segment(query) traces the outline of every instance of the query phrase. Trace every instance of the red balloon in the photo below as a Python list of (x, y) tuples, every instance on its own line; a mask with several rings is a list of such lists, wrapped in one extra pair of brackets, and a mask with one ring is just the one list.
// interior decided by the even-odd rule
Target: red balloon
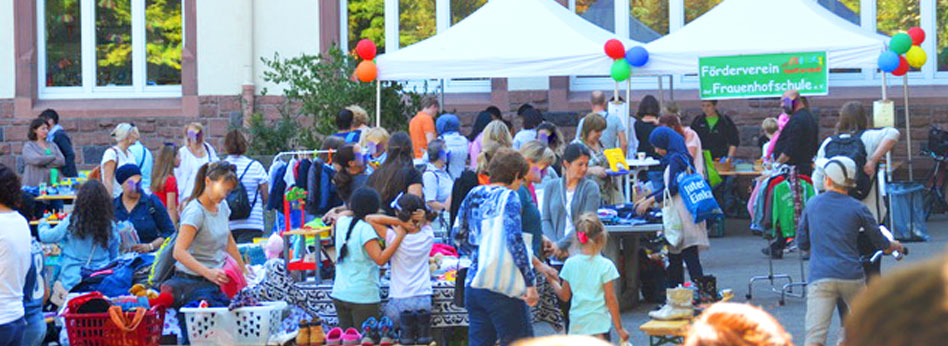
[(606, 55), (613, 59), (622, 59), (625, 55), (625, 50), (622, 42), (616, 39), (609, 39), (605, 44), (604, 48)]
[(374, 59), (377, 53), (377, 49), (375, 43), (368, 39), (361, 39), (357, 44), (355, 49), (357, 54), (364, 60), (370, 60)]
[(907, 33), (911, 38), (914, 46), (915, 45), (921, 45), (921, 44), (925, 39), (926, 34), (925, 34), (924, 30), (918, 27), (913, 27), (907, 31)]
[(899, 60), (900, 60), (898, 68), (891, 73), (895, 76), (902, 76), (906, 74), (909, 70), (910, 66), (904, 56), (899, 56)]
[(355, 70), (355, 75), (360, 81), (365, 82), (370, 82), (376, 79), (377, 75), (377, 66), (370, 60), (365, 60), (358, 64)]

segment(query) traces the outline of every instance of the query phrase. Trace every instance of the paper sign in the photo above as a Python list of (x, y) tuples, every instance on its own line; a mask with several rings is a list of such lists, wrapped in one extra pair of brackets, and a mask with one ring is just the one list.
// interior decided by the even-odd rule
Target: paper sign
[(895, 127), (894, 108), (894, 103), (890, 100), (878, 100), (873, 102), (873, 127), (879, 128), (882, 127)]
[(781, 96), (786, 90), (798, 90), (801, 95), (826, 95), (828, 91), (828, 67), (826, 63), (826, 52), (801, 52), (791, 53), (705, 57), (699, 57), (699, 78), (700, 90), (699, 94), (701, 99), (725, 99), (770, 97)]
[(617, 172), (621, 170), (627, 170), (627, 166), (625, 157), (623, 152), (621, 148), (605, 149), (604, 153), (608, 161), (610, 168), (613, 172)]

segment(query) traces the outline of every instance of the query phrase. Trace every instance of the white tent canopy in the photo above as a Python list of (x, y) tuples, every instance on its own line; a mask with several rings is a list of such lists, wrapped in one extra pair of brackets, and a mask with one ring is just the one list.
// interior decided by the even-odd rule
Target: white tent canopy
[[(609, 75), (612, 60), (605, 55), (603, 48), (606, 41), (618, 37), (578, 16), (553, 0), (491, 0), (471, 15), (442, 33), (405, 48), (378, 56), (379, 80), (403, 80), (420, 79), (530, 77), (580, 75)], [(627, 39), (622, 40), (626, 48), (641, 44)]]
[(726, 0), (708, 12), (676, 31), (645, 46), (650, 55), (650, 60), (643, 68), (633, 70), (635, 74), (654, 75), (685, 74), (698, 73), (698, 57), (827, 51), (828, 68), (876, 68), (878, 55), (884, 48), (887, 37), (865, 31), (861, 28), (836, 16), (812, 0)]

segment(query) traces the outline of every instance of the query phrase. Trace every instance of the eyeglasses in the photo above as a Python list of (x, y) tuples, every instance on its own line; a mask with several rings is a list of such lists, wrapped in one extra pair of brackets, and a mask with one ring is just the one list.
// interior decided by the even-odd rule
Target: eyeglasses
[(176, 146), (176, 144), (172, 142), (164, 142), (163, 145), (166, 146), (172, 147)]

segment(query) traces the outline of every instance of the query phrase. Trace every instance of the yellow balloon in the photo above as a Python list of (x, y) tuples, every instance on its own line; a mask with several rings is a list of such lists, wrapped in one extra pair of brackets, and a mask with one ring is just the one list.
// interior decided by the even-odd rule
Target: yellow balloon
[(905, 55), (906, 60), (911, 67), (915, 68), (919, 68), (925, 64), (927, 60), (927, 56), (924, 50), (920, 47), (914, 44), (908, 51)]

